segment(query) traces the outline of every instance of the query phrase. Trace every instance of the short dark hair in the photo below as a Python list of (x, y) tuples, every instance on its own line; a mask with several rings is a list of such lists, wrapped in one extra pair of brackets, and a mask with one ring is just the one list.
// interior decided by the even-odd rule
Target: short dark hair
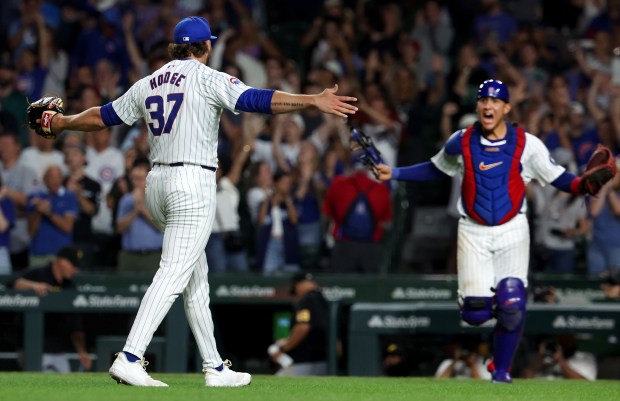
[(200, 57), (204, 55), (207, 51), (207, 46), (205, 41), (200, 41), (187, 44), (180, 44), (170, 43), (168, 46), (168, 52), (170, 56), (174, 59), (178, 59), (190, 57), (192, 55), (195, 57)]
[(132, 168), (140, 166), (143, 166), (147, 168), (147, 171), (150, 171), (151, 167), (151, 164), (149, 158), (144, 156), (137, 156), (132, 165)]

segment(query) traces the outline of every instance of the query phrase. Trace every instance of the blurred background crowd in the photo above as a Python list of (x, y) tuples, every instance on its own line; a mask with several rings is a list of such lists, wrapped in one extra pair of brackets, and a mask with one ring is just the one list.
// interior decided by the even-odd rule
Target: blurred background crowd
[[(476, 90), (484, 79), (500, 79), (509, 86), (512, 106), (511, 119), (544, 141), (556, 161), (578, 174), (599, 142), (620, 151), (620, 0), (413, 0), (391, 1), (365, 0), (68, 0), (3, 0), (0, 9), (0, 205), (0, 271), (6, 273), (48, 263), (60, 248), (72, 242), (85, 251), (84, 269), (155, 272), (160, 255), (162, 236), (151, 224), (144, 202), (145, 178), (149, 170), (148, 130), (144, 125), (120, 126), (92, 133), (66, 132), (56, 143), (37, 137), (26, 125), (26, 103), (47, 95), (62, 96), (69, 114), (107, 103), (122, 95), (127, 88), (168, 61), (167, 47), (175, 24), (186, 15), (201, 15), (208, 19), (216, 39), (208, 66), (225, 72), (254, 87), (313, 94), (338, 83), (339, 93), (358, 97), (359, 112), (347, 121), (310, 110), (297, 114), (273, 116), (224, 112), (220, 122), (217, 209), (213, 233), (206, 250), (211, 272), (252, 271), (267, 274), (305, 269), (327, 272), (403, 272), (454, 273), (455, 185), (450, 179), (424, 184), (377, 183), (349, 152), (350, 128), (357, 127), (372, 137), (387, 163), (394, 166), (424, 161), (437, 152), (451, 133), (475, 121)], [(532, 271), (599, 275), (620, 269), (620, 177), (589, 201), (533, 184), (527, 190), (533, 237)], [(372, 218), (367, 235), (351, 235), (345, 229), (350, 219)]]

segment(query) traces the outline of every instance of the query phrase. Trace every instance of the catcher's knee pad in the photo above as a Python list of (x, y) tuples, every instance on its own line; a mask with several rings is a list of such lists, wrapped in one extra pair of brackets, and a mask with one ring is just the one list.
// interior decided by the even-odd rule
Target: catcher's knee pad
[(525, 321), (527, 296), (524, 284), (520, 279), (512, 277), (501, 279), (496, 288), (496, 313), (498, 324), (500, 327), (509, 332), (515, 332), (521, 330)]
[(493, 309), (493, 297), (466, 297), (462, 300), (461, 307), (461, 318), (470, 325), (477, 326), (482, 324), (491, 319), (493, 315), (492, 313)]

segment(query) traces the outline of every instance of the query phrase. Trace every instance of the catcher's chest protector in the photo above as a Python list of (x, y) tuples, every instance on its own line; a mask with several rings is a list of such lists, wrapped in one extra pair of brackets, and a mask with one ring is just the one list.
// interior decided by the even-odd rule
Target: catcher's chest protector
[(464, 174), (462, 186), (462, 198), (463, 206), (468, 215), (480, 224), (489, 225), (500, 225), (512, 219), (520, 210), (524, 200), (526, 186), (521, 176), (521, 158), (525, 145), (525, 131), (520, 127), (507, 126), (507, 133), (505, 138), (501, 141), (482, 143), (481, 131), (473, 126), (468, 128), (462, 137), (462, 150), (464, 166)]

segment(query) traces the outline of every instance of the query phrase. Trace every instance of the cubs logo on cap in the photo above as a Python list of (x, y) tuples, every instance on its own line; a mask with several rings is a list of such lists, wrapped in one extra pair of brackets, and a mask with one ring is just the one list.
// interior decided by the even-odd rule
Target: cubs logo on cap
[(206, 40), (213, 40), (217, 38), (216, 36), (212, 36), (210, 26), (207, 20), (204, 17), (192, 16), (182, 20), (175, 26), (174, 33), (174, 44), (181, 44), (198, 42)]
[(501, 100), (507, 103), (509, 102), (509, 93), (506, 85), (502, 81), (496, 80), (486, 80), (480, 85), (477, 96), (477, 99), (488, 98), (496, 98)]

